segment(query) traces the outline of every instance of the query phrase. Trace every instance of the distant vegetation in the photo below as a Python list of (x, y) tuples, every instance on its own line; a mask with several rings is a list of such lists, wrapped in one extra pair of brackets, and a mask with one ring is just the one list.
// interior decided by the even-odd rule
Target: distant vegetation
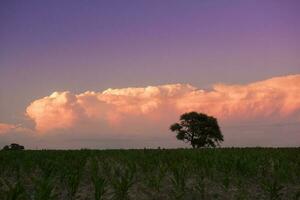
[(180, 122), (174, 124), (170, 126), (170, 130), (177, 133), (177, 139), (182, 140), (186, 142), (191, 144), (193, 148), (208, 147), (213, 147), (220, 146), (220, 144), (223, 140), (223, 136), (220, 129), (216, 118), (207, 115), (202, 113), (192, 112), (188, 112), (190, 113), (185, 113), (180, 116)]
[(14, 143), (13, 143), (9, 145), (5, 145), (2, 150), (24, 150), (25, 149), (24, 146)]
[(300, 148), (292, 148), (271, 149), (266, 148), (219, 148), (215, 149), (188, 149), (166, 150), (105, 150), (49, 151), (0, 151), (0, 200), (23, 200), (27, 199), (40, 200), (84, 200), (88, 199), (105, 200), (147, 200), (176, 200), (185, 199), (189, 200), (214, 199), (250, 199), (268, 199), (272, 200), (281, 199), (299, 199), (300, 193)]

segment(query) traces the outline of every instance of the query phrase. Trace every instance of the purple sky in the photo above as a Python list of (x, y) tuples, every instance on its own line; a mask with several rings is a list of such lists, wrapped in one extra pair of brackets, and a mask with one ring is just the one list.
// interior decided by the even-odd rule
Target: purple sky
[(174, 0), (135, 0), (125, 1), (121, 0), (101, 1), (58, 0), (29, 0), (25, 1), (1, 0), (0, 8), (0, 123), (31, 123), (24, 115), (26, 107), (34, 100), (50, 94), (54, 91), (71, 91), (77, 94), (88, 90), (99, 91), (109, 88), (139, 87), (171, 83), (189, 83), (199, 88), (210, 89), (213, 83), (243, 84), (278, 76), (300, 73), (300, 0), (251, 0), (247, 1), (197, 0), (180, 1)]

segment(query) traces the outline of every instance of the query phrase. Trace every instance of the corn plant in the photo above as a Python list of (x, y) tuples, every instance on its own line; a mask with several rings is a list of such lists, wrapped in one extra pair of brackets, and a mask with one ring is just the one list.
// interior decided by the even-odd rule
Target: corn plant
[(146, 173), (145, 179), (146, 185), (147, 188), (144, 189), (144, 193), (152, 199), (158, 199), (161, 191), (162, 180), (163, 180), (166, 174), (167, 170), (166, 166), (162, 164), (159, 164), (157, 169), (153, 168), (151, 172)]
[(106, 160), (107, 159), (102, 159), (101, 162), (101, 166), (100, 164), (101, 168), (98, 170), (101, 170), (103, 177), (107, 180), (111, 178), (112, 174), (112, 166), (116, 165), (114, 164), (117, 164), (112, 161)]
[(77, 170), (75, 170), (68, 173), (65, 178), (65, 183), (67, 188), (68, 196), (69, 200), (74, 200), (76, 196), (77, 191), (79, 186), (80, 180), (80, 172)]
[(35, 183), (35, 187), (34, 198), (32, 199), (37, 200), (56, 200), (58, 195), (54, 193), (54, 186), (55, 182), (53, 178), (49, 176), (47, 176), (42, 178), (41, 178), (34, 181)]
[(264, 180), (262, 183), (262, 188), (265, 193), (266, 198), (270, 200), (280, 200), (283, 194), (282, 193), (283, 186), (279, 184), (276, 178), (272, 178), (271, 180), (269, 179)]
[(199, 199), (204, 200), (206, 196), (206, 188), (204, 174), (205, 173), (201, 172), (197, 174), (196, 177), (196, 184), (195, 188), (196, 190), (200, 195), (199, 194)]
[(68, 195), (69, 200), (73, 200), (76, 198), (76, 194), (78, 190), (80, 181), (84, 168), (86, 160), (86, 158), (81, 158), (83, 157), (83, 153), (81, 156), (76, 159), (73, 160), (65, 166), (69, 166), (69, 169), (67, 169), (65, 179), (65, 184), (67, 189)]
[(222, 187), (224, 191), (224, 192), (228, 192), (230, 186), (230, 182), (231, 180), (229, 176), (230, 175), (226, 173), (225, 175), (224, 173), (222, 178), (221, 179)]
[(107, 182), (105, 178), (99, 175), (99, 169), (98, 160), (94, 159), (93, 159), (91, 164), (92, 168), (92, 177), (91, 177), (94, 188), (94, 196), (95, 200), (103, 200), (104, 196), (107, 191)]
[(177, 200), (182, 199), (183, 199), (184, 196), (186, 191), (186, 182), (187, 170), (185, 166), (184, 165), (182, 166), (173, 166), (172, 168), (172, 172), (171, 181), (173, 188), (171, 192), (171, 197)]
[(134, 172), (130, 171), (128, 168), (124, 167), (123, 169), (117, 168), (114, 171), (114, 176), (112, 180), (113, 194), (113, 199), (116, 200), (128, 200), (130, 199), (129, 194), (129, 192), (134, 183)]
[(25, 200), (29, 199), (27, 194), (26, 193), (25, 189), (19, 179), (15, 184), (10, 183), (8, 180), (4, 179), (2, 179), (2, 184), (4, 188), (4, 190), (0, 193), (1, 195), (1, 199), (4, 200)]
[(239, 178), (238, 177), (237, 184), (237, 191), (235, 195), (235, 199), (238, 200), (244, 200), (248, 199), (248, 193), (245, 187), (245, 183)]

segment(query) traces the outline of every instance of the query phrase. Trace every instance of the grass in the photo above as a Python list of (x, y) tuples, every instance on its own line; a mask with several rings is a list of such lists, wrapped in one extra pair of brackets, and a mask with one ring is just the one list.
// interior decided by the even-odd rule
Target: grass
[(300, 199), (300, 148), (221, 148), (219, 149), (192, 149), (156, 150), (150, 149), (138, 150), (49, 150), (33, 151), (29, 150), (23, 151), (0, 151), (0, 200), (52, 199), (65, 200), (91, 199), (100, 200), (112, 199), (121, 200), (144, 200), (203, 199), (268, 199), (272, 200), (287, 199)]

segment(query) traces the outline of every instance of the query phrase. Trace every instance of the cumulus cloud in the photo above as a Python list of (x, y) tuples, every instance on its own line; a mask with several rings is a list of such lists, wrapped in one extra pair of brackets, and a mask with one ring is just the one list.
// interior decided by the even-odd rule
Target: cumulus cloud
[(27, 106), (26, 112), (29, 117), (33, 119), (36, 125), (36, 129), (43, 132), (59, 128), (68, 128), (72, 127), (74, 123), (78, 120), (78, 117), (82, 117), (81, 112), (83, 112), (82, 107), (79, 105), (77, 97), (69, 92), (55, 92), (49, 96), (43, 98), (35, 101), (28, 107)]
[(190, 93), (178, 100), (177, 108), (181, 110), (195, 110), (209, 113), (225, 120), (247, 119), (276, 117), (281, 118), (287, 117), (295, 114), (299, 114), (300, 106), (300, 75), (290, 75), (292, 76), (278, 77), (266, 80), (245, 85), (232, 85), (218, 84), (214, 86), (212, 91), (201, 91), (197, 90)]
[(203, 112), (217, 117), (222, 121), (232, 120), (267, 119), (272, 118), (283, 119), (293, 116), (300, 121), (300, 75), (289, 75), (291, 76), (277, 77), (266, 80), (243, 85), (236, 85), (218, 84), (214, 85), (212, 90), (203, 90), (188, 84), (175, 84), (134, 88), (110, 89), (100, 92), (89, 91), (79, 94), (74, 94), (68, 91), (60, 92), (55, 92), (50, 95), (34, 101), (26, 108), (26, 115), (34, 121), (38, 132), (45, 133), (60, 129), (71, 129), (81, 124), (98, 123), (112, 128), (126, 126), (130, 123), (139, 123), (139, 126), (143, 126), (143, 123), (151, 122), (161, 124), (178, 118), (178, 115), (184, 112), (193, 111)]

